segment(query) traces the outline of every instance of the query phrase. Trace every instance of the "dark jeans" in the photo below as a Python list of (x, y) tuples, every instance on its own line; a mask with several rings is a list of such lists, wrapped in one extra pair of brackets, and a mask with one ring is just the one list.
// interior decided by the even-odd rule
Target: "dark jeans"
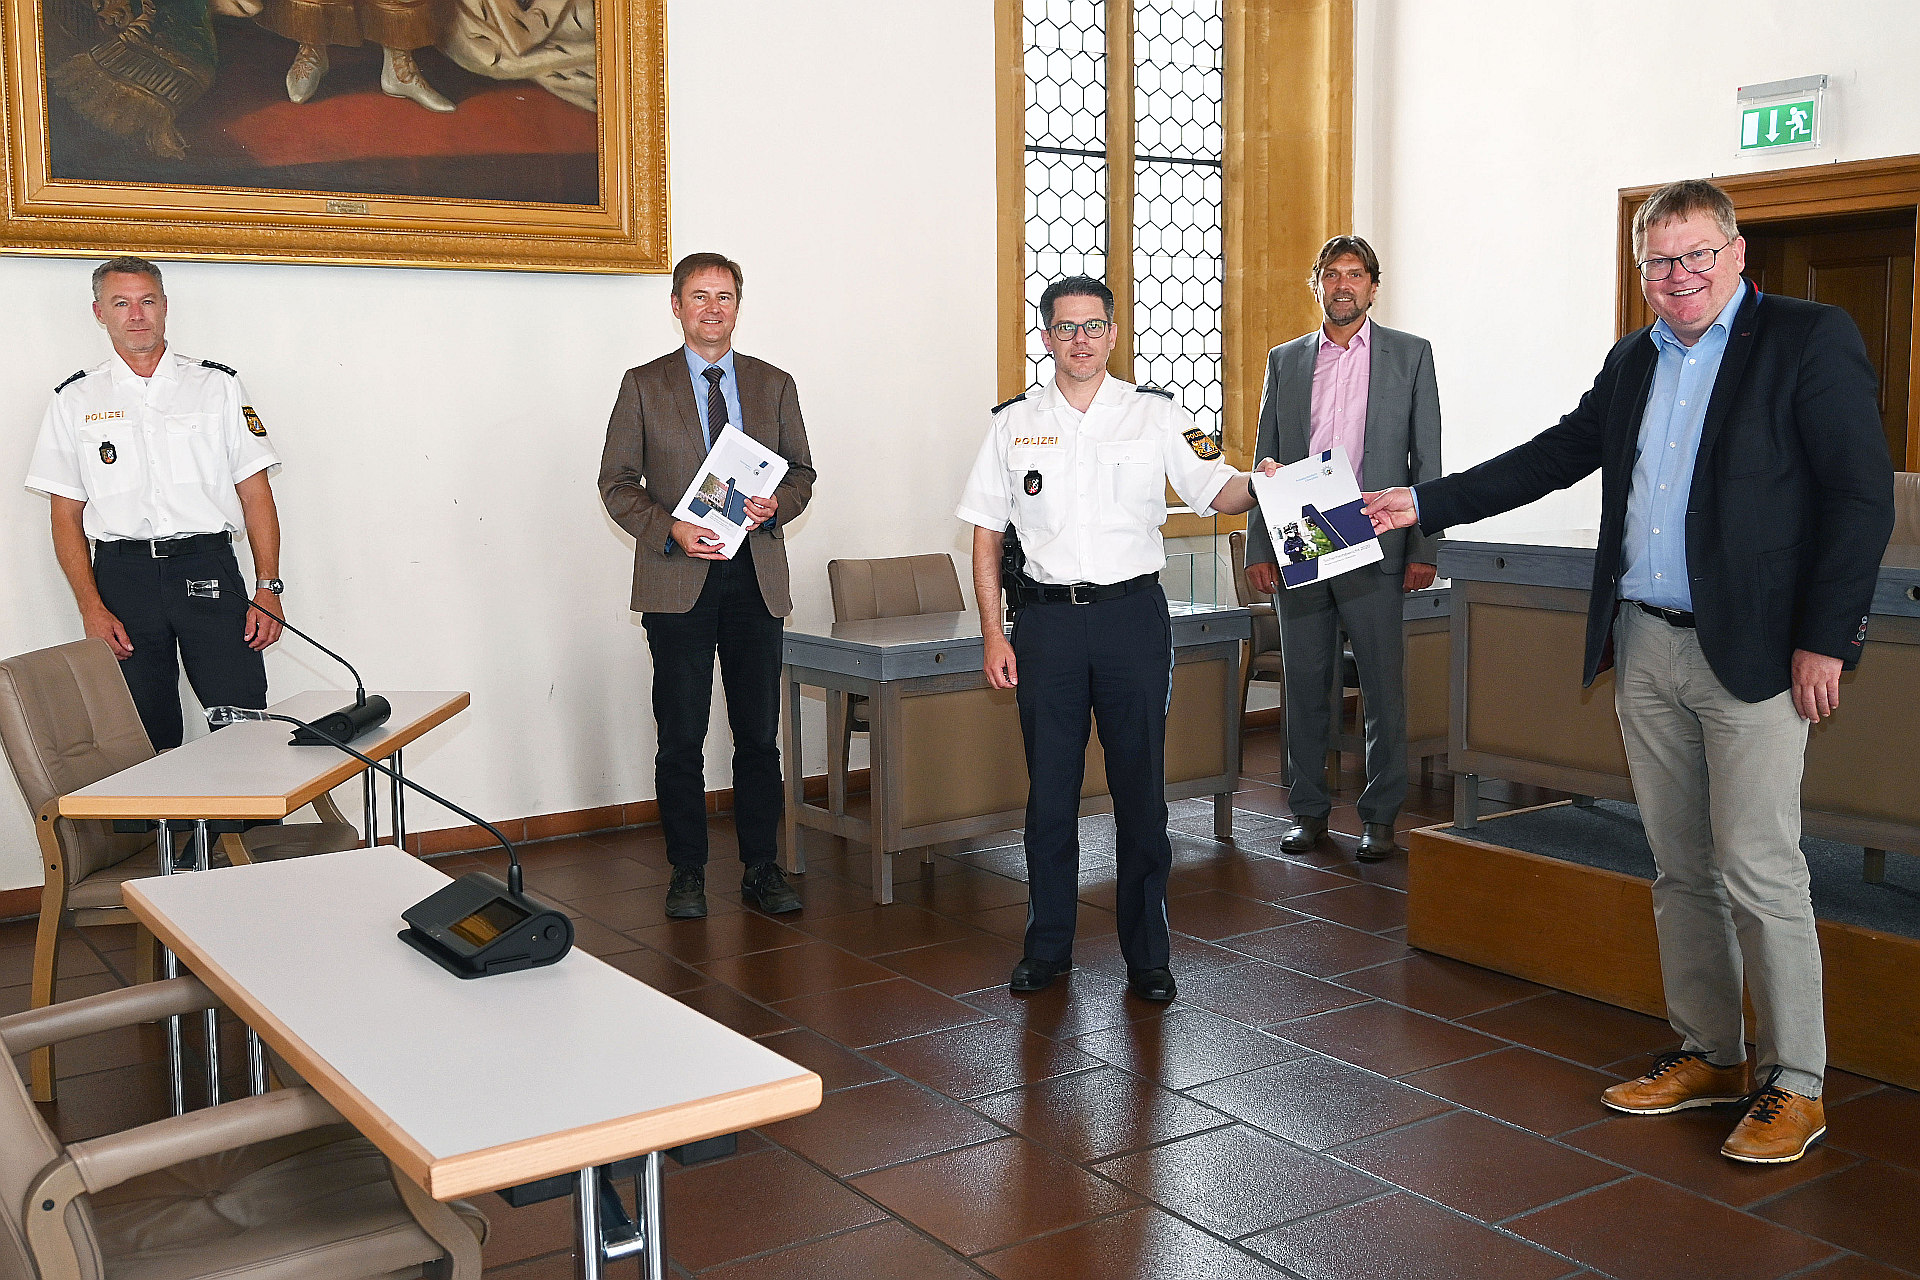
[(712, 564), (700, 597), (686, 614), (643, 613), (653, 665), (652, 700), (657, 729), (656, 790), (669, 859), (676, 868), (705, 868), (708, 856), (703, 750), (709, 720), (714, 659), (717, 649), (732, 738), (734, 813), (741, 861), (748, 866), (774, 861), (784, 809), (778, 741), (782, 624), (764, 605), (748, 547), (744, 546), (732, 561)]
[[(104, 603), (121, 623), (133, 645), (133, 654), (120, 664), (143, 724), (156, 751), (180, 746), (184, 734), (177, 678), (182, 661), (194, 692), (204, 706), (265, 707), (267, 686), (263, 655), (245, 644), (245, 602), (253, 595), (242, 575), (231, 547), (189, 555), (155, 559), (148, 556), (96, 555), (93, 572)], [(218, 578), (221, 596), (216, 600), (189, 597), (186, 581)]]
[(1171, 863), (1164, 776), (1164, 741), (1171, 677), (1172, 637), (1164, 592), (1157, 586), (1093, 605), (1029, 604), (1019, 610), (1013, 636), (1019, 682), (1016, 688), (1029, 776), (1025, 845), (1029, 874), (1029, 917), (1025, 955), (1052, 961), (1070, 960), (1077, 916), (1079, 802), (1091, 722), (1097, 722), (1116, 825), (1117, 927), (1121, 949), (1130, 969), (1142, 970), (1166, 967), (1170, 943), (1164, 896)]

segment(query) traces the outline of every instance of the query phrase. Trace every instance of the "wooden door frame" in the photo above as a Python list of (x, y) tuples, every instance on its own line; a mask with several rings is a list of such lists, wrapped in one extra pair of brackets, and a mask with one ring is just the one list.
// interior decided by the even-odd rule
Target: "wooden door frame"
[[(1916, 210), (1916, 244), (1920, 247), (1920, 154), (1713, 178), (1714, 183), (1732, 198), (1740, 224), (1751, 225), (1837, 215), (1860, 214), (1906, 209)], [(1633, 322), (1633, 301), (1641, 296), (1630, 233), (1635, 214), (1658, 186), (1642, 186), (1618, 191), (1616, 337), (1623, 337), (1637, 327)], [(1897, 470), (1920, 455), (1920, 287), (1915, 287), (1914, 350), (1910, 353), (1906, 459), (1895, 459)]]

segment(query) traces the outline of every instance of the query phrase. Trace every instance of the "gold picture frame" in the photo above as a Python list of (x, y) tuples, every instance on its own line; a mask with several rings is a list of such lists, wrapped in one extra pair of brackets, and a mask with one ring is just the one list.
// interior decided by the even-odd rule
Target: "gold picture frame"
[[(0, 253), (97, 256), (132, 252), (148, 257), (422, 267), (658, 274), (669, 270), (664, 0), (591, 0), (595, 108), (574, 130), (598, 130), (591, 194), (565, 201), (168, 182), (170, 159), (115, 138), (113, 177), (59, 175), (51, 125), (66, 108), (49, 91), (48, 63), (67, 69), (73, 58), (50, 56), (45, 11), (63, 5), (58, 14), (63, 34), (73, 28), (70, 14), (126, 13), (125, 0), (0, 0), (0, 110), (4, 110), (4, 207), (0, 208)], [(206, 30), (265, 40), (242, 20), (199, 16)], [(530, 80), (506, 109), (529, 99), (554, 108)], [(355, 84), (379, 110), (382, 100), (369, 91), (362, 59)], [(583, 149), (565, 158), (581, 174), (590, 166)], [(423, 112), (421, 129), (448, 127)], [(146, 88), (138, 76), (127, 76), (136, 89)]]

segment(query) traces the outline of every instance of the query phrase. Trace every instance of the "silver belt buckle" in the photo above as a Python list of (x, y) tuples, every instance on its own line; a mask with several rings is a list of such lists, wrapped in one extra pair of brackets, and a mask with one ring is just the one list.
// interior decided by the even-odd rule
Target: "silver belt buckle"
[(1097, 589), (1096, 584), (1084, 583), (1069, 584), (1069, 603), (1079, 606), (1090, 605), (1097, 601), (1090, 595), (1084, 600), (1081, 596), (1082, 587), (1091, 592)]

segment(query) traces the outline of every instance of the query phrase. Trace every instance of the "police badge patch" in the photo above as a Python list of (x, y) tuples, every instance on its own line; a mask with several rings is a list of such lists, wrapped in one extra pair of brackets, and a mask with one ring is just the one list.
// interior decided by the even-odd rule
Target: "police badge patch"
[(104, 441), (99, 447), (99, 456), (104, 464), (111, 465), (117, 461), (117, 451), (112, 441)]
[(242, 410), (249, 431), (257, 437), (265, 437), (267, 432), (261, 419), (251, 406), (243, 405)]
[(1196, 456), (1203, 460), (1209, 461), (1221, 458), (1222, 452), (1216, 441), (1196, 427), (1187, 429), (1183, 434)]
[(1023, 479), (1023, 489), (1027, 496), (1036, 496), (1042, 491), (1043, 478), (1039, 470), (1028, 470)]

